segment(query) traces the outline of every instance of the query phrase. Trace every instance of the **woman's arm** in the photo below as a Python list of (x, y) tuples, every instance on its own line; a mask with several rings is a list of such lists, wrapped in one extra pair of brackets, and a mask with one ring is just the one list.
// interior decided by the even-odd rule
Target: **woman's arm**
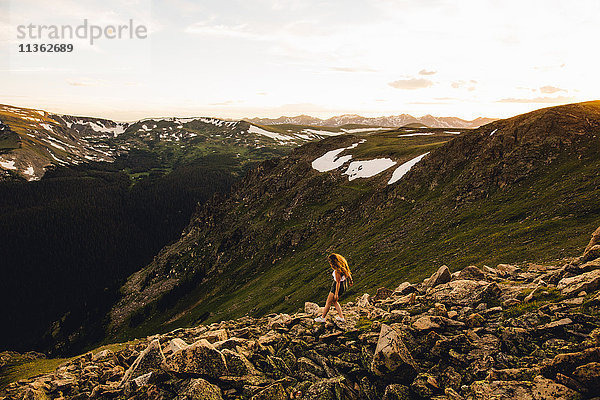
[(336, 269), (335, 272), (336, 288), (335, 290), (334, 299), (336, 302), (339, 297), (339, 290), (341, 282), (341, 278), (339, 273)]

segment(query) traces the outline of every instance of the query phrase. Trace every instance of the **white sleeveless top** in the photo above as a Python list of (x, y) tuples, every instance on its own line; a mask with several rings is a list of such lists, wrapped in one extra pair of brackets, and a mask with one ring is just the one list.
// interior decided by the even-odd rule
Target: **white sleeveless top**
[[(340, 282), (342, 282), (346, 280), (346, 279), (345, 275), (342, 273), (339, 274), (341, 275)], [(335, 275), (335, 270), (332, 271), (332, 276), (334, 281), (336, 280)]]

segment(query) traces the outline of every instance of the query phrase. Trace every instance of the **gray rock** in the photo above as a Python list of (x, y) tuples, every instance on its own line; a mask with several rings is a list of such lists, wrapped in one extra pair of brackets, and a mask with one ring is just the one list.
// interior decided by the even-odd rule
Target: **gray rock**
[(312, 315), (314, 315), (319, 314), (321, 310), (318, 304), (310, 302), (305, 302), (305, 308), (304, 306), (305, 313)]
[(561, 279), (557, 284), (557, 288), (561, 291), (563, 295), (569, 296), (574, 295), (582, 291), (593, 292), (600, 287), (600, 268), (592, 271), (571, 277)]
[(193, 344), (170, 355), (166, 360), (165, 370), (182, 374), (198, 375), (203, 375), (214, 378), (227, 374), (226, 362), (224, 356), (210, 344), (206, 339), (201, 339)]
[[(598, 252), (600, 249), (597, 249), (596, 246), (600, 245), (600, 226), (594, 232), (591, 237), (590, 241), (586, 247), (583, 254), (582, 259), (583, 262), (593, 259), (598, 257)], [(597, 250), (592, 251), (595, 247)]]
[(251, 397), (251, 400), (287, 400), (288, 397), (284, 388), (281, 383), (276, 383), (269, 386), (261, 391), (255, 395)]
[(409, 282), (404, 282), (398, 286), (394, 291), (395, 294), (404, 295), (409, 294), (415, 292), (417, 292), (417, 288)]
[(383, 400), (411, 400), (410, 389), (406, 386), (398, 384), (389, 384), (386, 388), (384, 395)]
[(92, 360), (92, 361), (97, 362), (108, 359), (114, 356), (114, 352), (110, 350), (105, 349), (93, 355)]
[(545, 377), (539, 375), (534, 378), (532, 392), (534, 400), (578, 400), (584, 397), (576, 391)]
[(600, 258), (600, 245), (594, 245), (585, 252), (582, 258), (582, 261), (585, 262), (593, 260)]
[(443, 265), (430, 277), (423, 282), (423, 288), (431, 288), (441, 284), (448, 283), (451, 279), (451, 275), (449, 270), (447, 266)]
[(197, 338), (197, 340), (205, 339), (206, 340), (211, 343), (227, 340), (228, 338), (228, 334), (226, 330), (224, 329), (216, 329), (218, 330), (214, 330), (206, 332)]
[(356, 399), (349, 387), (348, 387), (346, 378), (342, 377), (337, 377), (333, 378), (320, 380), (311, 385), (302, 398), (304, 400), (347, 400)]
[(185, 341), (179, 338), (173, 338), (165, 348), (164, 353), (166, 354), (173, 353), (177, 351), (181, 350), (189, 346)]
[(317, 376), (321, 377), (325, 375), (324, 369), (320, 366), (310, 359), (305, 357), (299, 357), (296, 362), (296, 367), (299, 372), (308, 372)]
[(462, 322), (453, 320), (449, 318), (441, 316), (435, 316), (427, 315), (417, 319), (412, 325), (413, 328), (419, 331), (424, 331), (438, 329), (442, 328), (457, 327), (463, 327), (466, 325)]
[(365, 293), (358, 299), (357, 304), (359, 308), (367, 308), (371, 305), (370, 302), (370, 297), (368, 293)]
[(222, 400), (222, 393), (220, 388), (203, 379), (197, 378), (199, 379), (192, 379), (190, 383), (180, 399), (181, 400)]
[(120, 383), (120, 387), (124, 385), (129, 381), (154, 370), (161, 368), (165, 360), (165, 357), (161, 349), (159, 340), (155, 338), (148, 346), (137, 358), (124, 375)]
[(448, 305), (458, 305), (463, 306), (472, 305), (478, 303), (479, 296), (486, 287), (490, 285), (487, 281), (461, 280), (455, 280), (429, 289), (426, 294), (426, 298), (430, 299), (435, 302), (439, 302)]
[(498, 276), (499, 275), (503, 277), (509, 277), (518, 273), (522, 271), (520, 268), (516, 266), (507, 264), (499, 264), (495, 267), (498, 272)]
[(229, 374), (235, 376), (241, 376), (251, 374), (257, 374), (258, 372), (250, 362), (244, 355), (237, 353), (228, 349), (223, 349), (221, 353), (225, 359), (225, 360)]
[(573, 323), (573, 321), (569, 318), (564, 318), (559, 320), (553, 321), (548, 323), (537, 327), (538, 332), (539, 331), (548, 330), (553, 330), (555, 329), (562, 328)]
[(150, 379), (152, 376), (153, 372), (149, 372), (149, 373), (142, 375), (134, 379), (133, 380), (133, 381), (137, 387), (141, 387), (146, 385), (149, 383)]
[(587, 388), (589, 393), (600, 393), (600, 360), (597, 362), (591, 362), (577, 367), (573, 373), (573, 376)]
[(396, 330), (386, 324), (382, 324), (376, 348), (371, 366), (371, 371), (376, 375), (380, 376), (393, 375), (394, 378), (407, 383), (412, 381), (418, 372), (418, 368), (409, 351)]
[(441, 391), (437, 382), (436, 378), (429, 374), (425, 373), (419, 373), (413, 381), (410, 386), (413, 392), (422, 398), (430, 398), (434, 395), (440, 393)]
[(483, 280), (485, 279), (485, 275), (483, 271), (480, 269), (474, 266), (468, 266), (458, 272), (457, 277), (458, 280), (477, 280), (475, 281)]

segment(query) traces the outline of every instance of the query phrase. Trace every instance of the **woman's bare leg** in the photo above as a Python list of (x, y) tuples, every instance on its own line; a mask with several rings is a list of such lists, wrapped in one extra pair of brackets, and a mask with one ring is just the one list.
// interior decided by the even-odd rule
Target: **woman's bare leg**
[(344, 318), (343, 312), (342, 311), (341, 306), (337, 300), (334, 305), (340, 317), (340, 318)]
[(333, 293), (330, 292), (326, 301), (326, 304), (323, 311), (322, 318), (325, 318), (331, 306), (331, 304), (333, 301), (333, 297), (334, 297)]

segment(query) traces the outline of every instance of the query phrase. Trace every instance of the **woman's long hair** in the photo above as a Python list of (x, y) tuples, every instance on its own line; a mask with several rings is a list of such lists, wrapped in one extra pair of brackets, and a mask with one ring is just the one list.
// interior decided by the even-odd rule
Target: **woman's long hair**
[(332, 268), (344, 274), (351, 284), (353, 281), (349, 266), (347, 261), (341, 254), (333, 253), (328, 256), (328, 258), (331, 264)]

